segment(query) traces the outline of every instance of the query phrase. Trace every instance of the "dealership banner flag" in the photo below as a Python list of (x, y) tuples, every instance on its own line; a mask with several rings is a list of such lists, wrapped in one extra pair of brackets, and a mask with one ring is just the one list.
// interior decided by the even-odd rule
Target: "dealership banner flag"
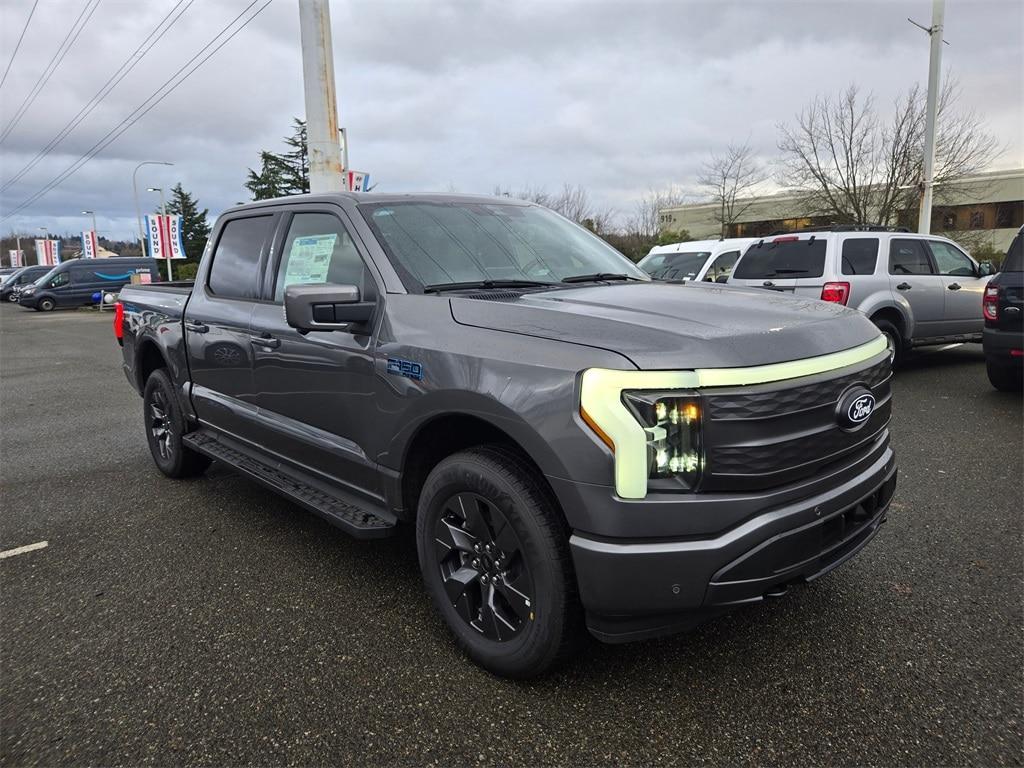
[(182, 236), (182, 215), (171, 215), (146, 215), (147, 248), (150, 257), (160, 259), (186, 259)]
[(34, 241), (38, 265), (53, 266), (60, 263), (60, 240), (38, 239)]
[(20, 250), (9, 250), (10, 267), (19, 267), (24, 266), (24, 251)]
[(370, 178), (369, 173), (357, 171), (346, 171), (349, 191), (358, 192), (367, 192), (370, 185)]
[(97, 258), (98, 250), (98, 242), (95, 230), (86, 230), (82, 232), (82, 258), (90, 259)]

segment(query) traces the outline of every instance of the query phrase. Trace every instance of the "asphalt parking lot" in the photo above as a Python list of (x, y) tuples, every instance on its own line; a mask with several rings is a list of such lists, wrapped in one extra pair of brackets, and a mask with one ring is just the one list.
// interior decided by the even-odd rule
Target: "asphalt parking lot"
[(106, 764), (705, 764), (1020, 765), (1024, 759), (1024, 706), (1022, 413), (1020, 396), (997, 393), (987, 383), (980, 347), (965, 346), (922, 354), (896, 376), (893, 436), (902, 468), (890, 521), (862, 555), (816, 584), (793, 591), (783, 599), (729, 615), (685, 636), (625, 646), (587, 645), (568, 667), (537, 683), (512, 683), (493, 678), (461, 657), (427, 604), (410, 537), (360, 543), (248, 481), (215, 466), (203, 479), (174, 483), (156, 472), (141, 430), (141, 403), (124, 378), (107, 315), (85, 310), (42, 315), (3, 305), (0, 309), (0, 551), (48, 540), (48, 547), (0, 560), (0, 764)]

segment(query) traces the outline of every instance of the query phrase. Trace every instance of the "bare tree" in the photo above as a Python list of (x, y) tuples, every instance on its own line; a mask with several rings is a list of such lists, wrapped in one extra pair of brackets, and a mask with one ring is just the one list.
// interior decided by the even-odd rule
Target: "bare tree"
[(741, 145), (730, 144), (723, 155), (714, 154), (702, 165), (702, 169), (698, 177), (698, 183), (708, 191), (709, 195), (719, 208), (713, 217), (721, 224), (721, 236), (726, 238), (730, 226), (739, 220), (752, 203), (753, 190), (767, 179), (768, 175), (764, 167), (757, 159), (748, 142)]
[(649, 189), (634, 205), (633, 211), (627, 218), (625, 222), (625, 233), (644, 240), (656, 240), (662, 228), (660, 218), (662, 210), (678, 206), (686, 202), (686, 197), (682, 191), (675, 187), (669, 187), (663, 190)]
[(610, 230), (614, 219), (614, 210), (601, 207), (594, 203), (586, 189), (581, 186), (565, 183), (560, 191), (551, 193), (542, 187), (528, 187), (515, 191), (499, 186), (494, 187), (494, 195), (530, 201), (549, 208), (565, 217), (582, 225), (594, 232), (600, 234)]
[[(801, 112), (793, 125), (780, 125), (779, 150), (783, 153), (779, 182), (803, 193), (808, 214), (831, 217), (836, 223), (893, 225), (902, 211), (911, 211), (915, 217), (922, 174), (925, 118), (925, 93), (917, 84), (895, 103), (892, 116), (886, 121), (878, 113), (872, 94), (863, 96), (855, 84), (838, 96), (818, 95)], [(1001, 152), (998, 142), (975, 112), (956, 110), (959, 91), (956, 81), (948, 77), (939, 98), (936, 142), (935, 195), (937, 202), (956, 191), (956, 180), (987, 167)]]

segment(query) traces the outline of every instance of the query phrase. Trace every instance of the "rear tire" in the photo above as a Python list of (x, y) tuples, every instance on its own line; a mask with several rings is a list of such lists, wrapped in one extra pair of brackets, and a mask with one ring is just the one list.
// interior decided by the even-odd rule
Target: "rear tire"
[(1004, 366), (990, 361), (986, 361), (986, 369), (989, 380), (992, 386), (999, 391), (1018, 392), (1024, 390), (1024, 374), (1019, 367)]
[(502, 448), (485, 446), (452, 455), (436, 465), (424, 484), (419, 500), (416, 533), (419, 561), (428, 593), (460, 646), (473, 661), (494, 674), (514, 679), (539, 676), (563, 660), (580, 634), (581, 615), (569, 551), (567, 525), (533, 469), (517, 455)]
[(56, 305), (55, 301), (51, 298), (44, 298), (39, 301), (37, 305), (37, 309), (44, 312), (48, 312), (54, 310)]
[(209, 458), (190, 449), (183, 444), (182, 439), (188, 427), (181, 410), (174, 387), (165, 369), (157, 369), (147, 379), (144, 391), (144, 420), (147, 440), (154, 462), (163, 474), (174, 479), (186, 478), (202, 474), (212, 462)]
[(873, 319), (873, 322), (886, 339), (887, 347), (890, 354), (890, 361), (893, 369), (905, 360), (907, 345), (897, 326), (888, 320), (881, 318)]

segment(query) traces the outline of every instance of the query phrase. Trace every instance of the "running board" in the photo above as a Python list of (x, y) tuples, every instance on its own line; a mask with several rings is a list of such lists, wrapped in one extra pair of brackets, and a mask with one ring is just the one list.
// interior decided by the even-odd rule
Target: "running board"
[(392, 535), (396, 529), (396, 519), (382, 507), (339, 490), (329, 488), (306, 473), (291, 468), (235, 441), (202, 429), (183, 436), (183, 443), (191, 449), (230, 466), (294, 502), (313, 512), (357, 539), (376, 539)]

